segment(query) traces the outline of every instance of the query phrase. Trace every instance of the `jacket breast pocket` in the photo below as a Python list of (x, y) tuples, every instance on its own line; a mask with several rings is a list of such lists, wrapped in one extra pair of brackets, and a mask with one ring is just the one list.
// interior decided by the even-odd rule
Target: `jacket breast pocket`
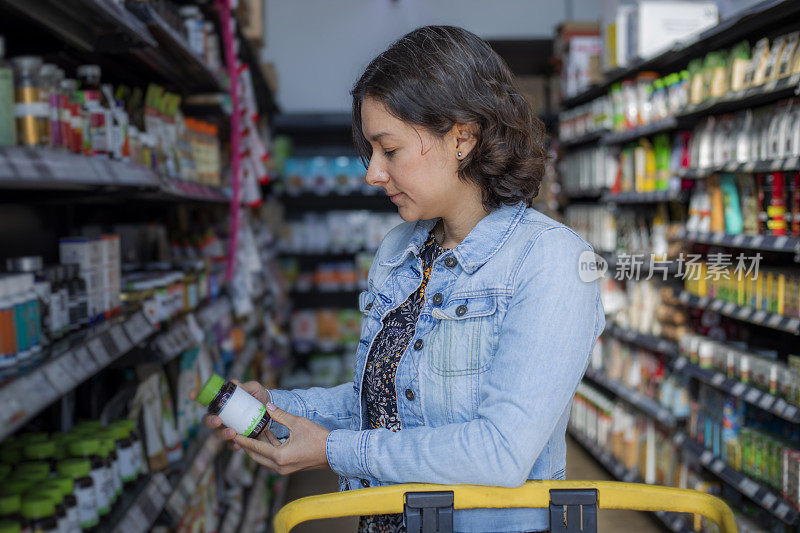
[(444, 307), (433, 309), (432, 316), (439, 321), (431, 333), (429, 365), (434, 372), (443, 376), (456, 376), (482, 373), (489, 368), (496, 340), (496, 322), (497, 300), (495, 296), (477, 296), (475, 297), (451, 299)]
[(422, 399), (422, 406), (426, 424), (433, 426), (470, 421), (478, 416), (481, 380), (491, 365), (497, 341), (497, 301), (495, 296), (481, 296), (450, 300), (444, 307), (433, 309), (432, 316), (439, 321), (431, 331), (426, 348), (426, 363), (420, 366), (420, 387)]

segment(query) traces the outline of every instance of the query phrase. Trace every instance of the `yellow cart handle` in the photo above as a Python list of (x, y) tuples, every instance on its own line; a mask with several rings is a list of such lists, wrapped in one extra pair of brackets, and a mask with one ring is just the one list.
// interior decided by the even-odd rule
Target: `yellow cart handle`
[(620, 509), (652, 512), (657, 511), (689, 513), (701, 515), (715, 522), (720, 528), (722, 533), (738, 533), (732, 510), (721, 499), (700, 491), (650, 485), (607, 481), (562, 481), (545, 480), (526, 482), (523, 486), (515, 488), (463, 485), (408, 484), (394, 485), (311, 496), (293, 501), (282, 508), (274, 519), (274, 533), (287, 533), (298, 524), (309, 520), (353, 516), (404, 513), (404, 497), (407, 492), (440, 491), (454, 491), (454, 509), (489, 508), (548, 508), (551, 489), (596, 489), (598, 493), (598, 509)]

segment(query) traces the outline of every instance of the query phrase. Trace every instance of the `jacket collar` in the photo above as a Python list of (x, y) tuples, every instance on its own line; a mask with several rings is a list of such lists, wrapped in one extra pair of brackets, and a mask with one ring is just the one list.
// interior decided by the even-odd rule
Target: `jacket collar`
[[(467, 236), (452, 252), (461, 266), (468, 274), (472, 274), (494, 255), (508, 239), (516, 227), (525, 211), (526, 206), (523, 201), (515, 205), (504, 205), (496, 209), (480, 220)], [(408, 244), (405, 249), (393, 258), (381, 262), (382, 266), (394, 267), (400, 265), (409, 254), (419, 255), (422, 247), (431, 230), (439, 219), (419, 220), (415, 226)]]

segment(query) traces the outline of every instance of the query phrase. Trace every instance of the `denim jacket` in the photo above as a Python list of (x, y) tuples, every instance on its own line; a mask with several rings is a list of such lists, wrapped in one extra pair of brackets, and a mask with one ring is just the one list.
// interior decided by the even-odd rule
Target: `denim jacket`
[[(368, 289), (360, 295), (359, 306), (364, 316), (355, 362), (354, 382), (331, 388), (270, 392), (275, 405), (293, 414), (305, 417), (331, 430), (325, 449), (330, 467), (340, 475), (340, 490), (413, 482), (517, 487), (529, 479), (564, 479), (566, 458), (565, 433), (573, 395), (585, 371), (594, 344), (606, 324), (597, 281), (583, 282), (578, 275), (579, 255), (592, 248), (572, 230), (522, 203), (498, 208), (481, 220), (457, 248), (444, 251), (434, 262), (415, 336), (400, 359), (396, 375), (396, 398), (402, 430), (367, 429), (362, 386), (367, 355), (386, 314), (406, 300), (421, 282), (420, 250), (436, 219), (400, 224), (384, 238), (369, 273)], [(547, 509), (478, 509), (455, 511), (454, 530), (462, 532), (518, 532), (548, 528)], [(269, 428), (280, 438), (288, 435), (286, 428), (274, 422)]]

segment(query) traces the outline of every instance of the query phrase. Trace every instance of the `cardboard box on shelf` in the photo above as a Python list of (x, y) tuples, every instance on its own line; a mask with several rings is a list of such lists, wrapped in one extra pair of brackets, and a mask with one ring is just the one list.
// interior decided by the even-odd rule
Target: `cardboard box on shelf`
[(638, 0), (628, 16), (628, 28), (627, 50), (622, 52), (627, 62), (635, 58), (648, 58), (669, 48), (677, 43), (689, 40), (705, 30), (712, 27), (718, 23), (718, 9), (714, 1), (677, 0)]
[(550, 112), (548, 107), (549, 102), (547, 96), (548, 79), (544, 76), (532, 75), (530, 76), (516, 76), (517, 82), (522, 94), (529, 102), (534, 113), (539, 115)]
[(264, 37), (264, 0), (240, 0), (238, 8), (238, 18), (242, 26), (242, 31), (245, 37), (253, 41), (260, 43)]

